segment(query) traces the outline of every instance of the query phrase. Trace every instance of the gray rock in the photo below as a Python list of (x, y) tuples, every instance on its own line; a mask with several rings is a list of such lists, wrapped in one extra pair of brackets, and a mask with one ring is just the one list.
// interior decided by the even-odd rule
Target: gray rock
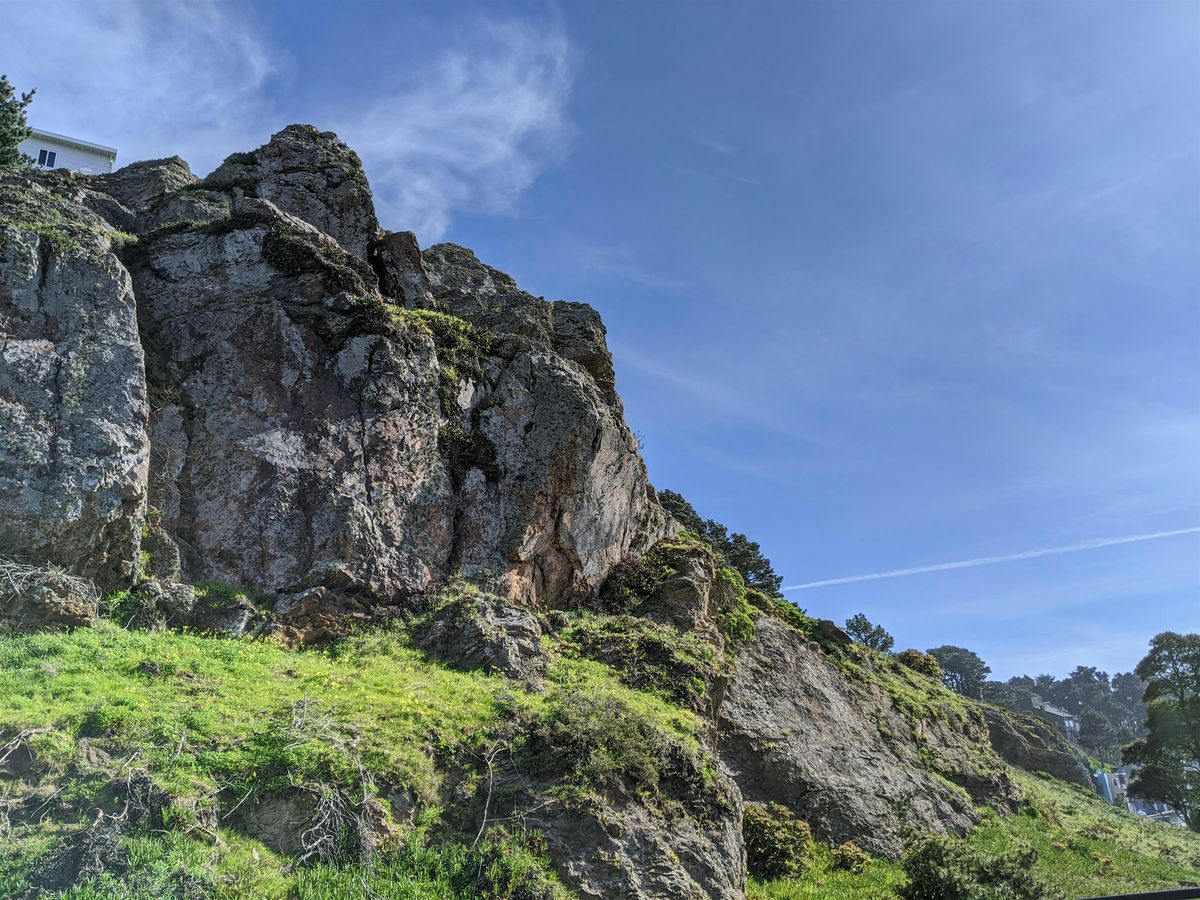
[[(983, 718), (950, 723), (928, 718), (913, 725), (875, 681), (848, 679), (818, 646), (773, 618), (759, 617), (754, 641), (739, 649), (720, 710), (719, 751), (747, 800), (782, 803), (811, 825), (817, 837), (832, 844), (850, 840), (874, 854), (895, 857), (903, 850), (907, 832), (966, 834), (976, 821), (975, 804), (985, 802), (1002, 810), (1012, 809), (1018, 795), (997, 760), (987, 758)], [(957, 782), (966, 790), (957, 790), (947, 782)]]
[(548, 661), (541, 645), (542, 631), (536, 619), (525, 610), (506, 604), (501, 598), (474, 594), (458, 601), (442, 612), (418, 644), (421, 648), (456, 666), (498, 672), (506, 676), (526, 681), (536, 681), (544, 674)]
[(467, 248), (445, 243), (433, 246), (423, 253), (423, 262), (429, 284), (439, 308), (486, 328), (496, 334), (523, 338), (523, 344), (554, 353), (577, 364), (590, 375), (606, 402), (619, 406), (605, 330), (598, 314), (585, 304), (562, 301), (549, 302), (521, 290), (511, 276), (483, 263)]
[(0, 224), (0, 248), (0, 512), (0, 544), (13, 554), (36, 561), (53, 561), (108, 588), (129, 582), (138, 553), (149, 450), (145, 429), (147, 410), (142, 351), (138, 335), (135, 300), (127, 272), (109, 250), (109, 226), (94, 214), (44, 189), (38, 181), (20, 176), (0, 176)]
[(1045, 772), (1059, 779), (1089, 787), (1093, 786), (1085, 760), (1076, 748), (1053, 725), (1036, 717), (1023, 714), (989, 704), (981, 706), (987, 724), (991, 746), (1005, 761), (1028, 771)]
[[(523, 817), (527, 825), (542, 832), (551, 860), (565, 884), (584, 898), (629, 898), (633, 900), (742, 900), (745, 896), (745, 856), (741, 830), (741, 802), (731, 784), (724, 782), (734, 800), (724, 809), (711, 800), (702, 815), (677, 814), (666, 818), (635, 798), (611, 793), (594, 804), (566, 804), (555, 800)], [(723, 785), (713, 785), (714, 793)]]
[(420, 249), (415, 236), (412, 232), (387, 232), (370, 246), (371, 262), (379, 275), (381, 292), (386, 296), (409, 307), (432, 308), (433, 300)]
[(99, 593), (93, 583), (50, 566), (33, 566), (0, 557), (0, 630), (27, 632), (67, 629), (91, 625), (99, 613)]
[(163, 159), (138, 161), (109, 174), (98, 176), (91, 180), (91, 186), (95, 191), (108, 195), (117, 201), (127, 210), (137, 216), (148, 212), (164, 195), (183, 190), (196, 184), (197, 179), (183, 159), (175, 156)]
[(145, 339), (151, 352), (151, 387), (162, 399), (152, 418), (152, 504), (161, 512), (160, 525), (176, 541), (186, 579), (219, 581), (261, 591), (291, 592), (314, 586), (350, 587), (383, 597), (423, 590), (444, 573), (453, 538), (451, 487), (437, 443), (440, 420), (436, 360), (430, 339), (419, 330), (390, 324), (379, 297), (366, 295), (358, 264), (326, 236), (262, 201), (242, 201), (225, 229), (191, 229), (165, 235), (145, 248), (145, 264), (135, 271)]
[(379, 231), (371, 193), (358, 156), (331, 132), (321, 132), (309, 125), (290, 125), (270, 138), (270, 142), (250, 153), (234, 154), (204, 180), (205, 186), (219, 190), (235, 190), (270, 201), (280, 209), (305, 221), (331, 237), (351, 254), (365, 260), (371, 243)]
[(266, 628), (267, 633), (294, 647), (321, 645), (345, 636), (355, 628), (370, 623), (373, 609), (357, 598), (321, 587), (316, 587), (293, 593), (280, 595), (274, 603), (272, 621)]

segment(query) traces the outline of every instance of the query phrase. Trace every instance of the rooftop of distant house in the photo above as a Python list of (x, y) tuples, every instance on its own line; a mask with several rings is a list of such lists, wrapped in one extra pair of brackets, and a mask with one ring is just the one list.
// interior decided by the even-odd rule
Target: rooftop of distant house
[(102, 153), (114, 158), (117, 156), (118, 149), (41, 129), (31, 128), (31, 138), (41, 138), (95, 152)]

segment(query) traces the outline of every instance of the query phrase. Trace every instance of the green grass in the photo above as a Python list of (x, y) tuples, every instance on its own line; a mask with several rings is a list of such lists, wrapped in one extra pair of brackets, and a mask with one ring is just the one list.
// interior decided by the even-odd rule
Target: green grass
[[(702, 720), (659, 696), (622, 685), (611, 667), (569, 654), (555, 653), (542, 692), (522, 692), (500, 676), (449, 669), (410, 647), (404, 630), (358, 633), (327, 650), (294, 652), (267, 641), (211, 637), (188, 633), (131, 631), (103, 619), (93, 629), (0, 638), (0, 747), (28, 728), (34, 778), (0, 778), (0, 801), (54, 791), (53, 816), (0, 842), (0, 896), (19, 896), (47, 851), (94, 818), (97, 807), (119, 809), (122, 801), (114, 786), (125, 767), (143, 768), (170, 797), (161, 832), (140, 830), (123, 838), (130, 866), (64, 896), (148, 898), (173, 894), (181, 878), (198, 878), (219, 896), (338, 898), (360, 896), (363, 878), (388, 897), (471, 897), (467, 876), (484, 878), (487, 896), (562, 897), (552, 883), (539, 894), (522, 894), (525, 875), (548, 866), (539, 851), (525, 842), (470, 852), (448, 821), (437, 826), (435, 840), (408, 826), (405, 844), (379, 859), (378, 869), (318, 867), (284, 875), (284, 860), (251, 838), (222, 828), (216, 847), (204, 813), (245, 795), (263, 796), (298, 785), (335, 785), (350, 797), (409, 789), (436, 819), (446, 774), (461, 765), (469, 776), (456, 787), (456, 801), (469, 804), (482, 748), (499, 735), (510, 735), (517, 754), (553, 747), (547, 758), (525, 760), (562, 800), (584, 802), (619, 781), (652, 806), (680, 808), (672, 792), (682, 772), (704, 791), (714, 786), (715, 768), (700, 739)], [(200, 589), (232, 597), (233, 590), (207, 584)], [(584, 707), (600, 714), (578, 718)]]
[[(479, 673), (455, 672), (430, 664), (395, 636), (381, 635), (347, 642), (334, 653), (293, 653), (273, 644), (172, 633), (133, 632), (102, 621), (94, 629), (0, 640), (0, 733), (47, 727), (53, 729), (34, 738), (36, 748), (66, 764), (75, 739), (83, 735), (115, 753), (135, 749), (155, 779), (174, 792), (188, 793), (258, 778), (264, 770), (288, 769), (295, 777), (337, 777), (334, 751), (319, 737), (308, 737), (284, 753), (269, 746), (268, 736), (290, 724), (295, 706), (306, 700), (333, 718), (339, 730), (357, 736), (362, 756), (378, 778), (430, 797), (440, 783), (431, 751), (452, 753), (477, 741), (506, 708), (501, 680)], [(143, 675), (143, 663), (153, 663), (161, 674)]]
[[(1169, 889), (1200, 884), (1200, 837), (1181, 828), (1147, 821), (1110, 805), (1084, 788), (1010, 769), (1026, 796), (1024, 811), (1007, 818), (985, 809), (978, 828), (964, 841), (971, 847), (992, 856), (1022, 845), (1033, 847), (1039, 855), (1034, 871), (1048, 884), (1052, 896), (1068, 898)], [(899, 862), (875, 859), (860, 875), (832, 870), (830, 850), (818, 845), (811, 868), (798, 878), (751, 884), (749, 900), (800, 900), (804, 898), (859, 898), (863, 900), (894, 897), (906, 880)]]

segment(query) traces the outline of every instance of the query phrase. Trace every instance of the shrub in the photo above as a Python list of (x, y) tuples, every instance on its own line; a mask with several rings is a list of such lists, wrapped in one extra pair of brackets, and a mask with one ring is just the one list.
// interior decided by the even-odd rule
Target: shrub
[(853, 842), (849, 841), (832, 848), (832, 867), (836, 870), (846, 871), (856, 874), (861, 873), (871, 860), (871, 856)]
[(976, 900), (1036, 900), (1047, 897), (1047, 886), (1031, 871), (1038, 855), (1031, 847), (1024, 847), (992, 855), (984, 854), (961, 841), (942, 837), (930, 837), (922, 840), (905, 853), (901, 864), (910, 882), (899, 891), (903, 900), (956, 900), (961, 897)]
[(897, 660), (902, 664), (920, 673), (940, 681), (942, 677), (941, 667), (936, 658), (920, 651), (915, 649), (906, 649), (897, 655)]
[(661, 789), (674, 787), (676, 782), (695, 782), (701, 776), (702, 762), (693, 750), (684, 747), (665, 722), (658, 721), (650, 710), (636, 708), (628, 701), (612, 694), (593, 694), (574, 688), (558, 691), (549, 699), (547, 711), (533, 729), (533, 741), (530, 747), (535, 765), (563, 774), (570, 787), (580, 791), (612, 789), (623, 783), (631, 787), (646, 801), (661, 799)]
[(742, 825), (747, 854), (747, 865), (750, 875), (764, 879), (786, 878), (798, 875), (805, 869), (812, 847), (812, 833), (808, 824), (796, 818), (792, 812), (780, 804), (747, 803), (744, 809)]

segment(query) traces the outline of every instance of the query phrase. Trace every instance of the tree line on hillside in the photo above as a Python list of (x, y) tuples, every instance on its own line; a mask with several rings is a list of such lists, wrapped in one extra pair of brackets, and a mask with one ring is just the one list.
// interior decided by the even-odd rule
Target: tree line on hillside
[[(943, 684), (963, 695), (1028, 713), (1033, 711), (1029, 699), (1034, 695), (1076, 716), (1081, 724), (1077, 740), (1083, 749), (1105, 764), (1133, 763), (1139, 767), (1130, 784), (1133, 795), (1169, 803), (1181, 812), (1192, 830), (1200, 831), (1200, 635), (1163, 632), (1152, 639), (1149, 652), (1132, 672), (1112, 675), (1091, 666), (1078, 666), (1063, 679), (1048, 674), (1014, 676), (1006, 681), (988, 680), (991, 669), (975, 651), (952, 645), (930, 648), (925, 654), (909, 649), (900, 654), (932, 657)], [(846, 632), (858, 643), (882, 652), (891, 652), (895, 640), (886, 630), (859, 613), (846, 620)]]
[[(1079, 744), (1088, 752), (1104, 763), (1119, 764), (1123, 747), (1144, 735), (1147, 708), (1142, 696), (1147, 686), (1135, 672), (1111, 675), (1092, 666), (1078, 666), (1062, 679), (1049, 674), (1013, 676), (1006, 681), (990, 680), (991, 669), (979, 655), (970, 649), (953, 645), (944, 645), (925, 651), (939, 663), (943, 684), (961, 694), (976, 700), (983, 700), (1023, 712), (1031, 712), (1030, 698), (1034, 695), (1075, 715), (1080, 721)], [(889, 651), (895, 642), (889, 632), (860, 613), (846, 620), (846, 632), (857, 642), (881, 651)]]
[(724, 525), (712, 519), (704, 519), (681, 494), (669, 490), (658, 491), (658, 498), (661, 504), (673, 518), (689, 532), (712, 545), (714, 551), (743, 576), (746, 585), (772, 597), (781, 598), (782, 577), (775, 572), (770, 562), (762, 553), (759, 543), (751, 540), (744, 534), (729, 531)]

